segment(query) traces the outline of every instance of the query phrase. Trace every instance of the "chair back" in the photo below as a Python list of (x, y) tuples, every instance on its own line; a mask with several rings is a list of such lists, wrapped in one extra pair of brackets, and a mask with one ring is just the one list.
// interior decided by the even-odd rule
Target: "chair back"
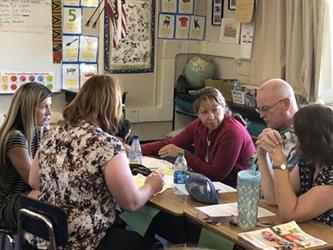
[(9, 246), (11, 250), (13, 250), (15, 249), (15, 245), (14, 232), (6, 230), (7, 229), (0, 229), (0, 250), (9, 250)]
[(68, 236), (67, 215), (63, 209), (59, 207), (28, 197), (25, 195), (20, 195), (20, 208), (18, 214), (18, 224), (19, 246), (21, 250), (22, 244), (24, 237), (24, 233), (28, 232), (33, 235), (49, 241), (49, 249), (56, 249), (57, 246), (66, 246), (68, 240)]

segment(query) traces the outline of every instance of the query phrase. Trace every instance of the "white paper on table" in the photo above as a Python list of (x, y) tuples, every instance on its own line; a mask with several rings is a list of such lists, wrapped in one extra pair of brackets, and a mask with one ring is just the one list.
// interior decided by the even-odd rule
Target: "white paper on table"
[[(205, 206), (201, 207), (197, 207), (195, 208), (199, 210), (202, 212), (211, 217), (230, 216), (238, 216), (237, 202), (232, 202), (234, 203), (229, 203), (213, 205)], [(262, 208), (263, 207), (258, 207), (258, 218), (263, 217), (274, 216), (275, 214), (266, 209)]]
[(173, 164), (165, 160), (155, 158), (144, 156), (142, 158), (142, 165), (143, 165), (151, 170), (164, 174), (168, 174), (172, 175), (173, 173)]
[[(165, 183), (162, 190), (159, 192), (162, 192), (169, 188), (173, 187), (173, 176), (168, 175), (164, 175), (166, 176), (163, 176), (164, 182)], [(146, 178), (144, 175), (138, 174), (134, 176), (133, 177), (134, 181), (137, 188), (139, 188), (144, 185)]]
[[(238, 191), (236, 189), (220, 182), (212, 182), (216, 190), (218, 190), (218, 193), (223, 193), (234, 192)], [(187, 195), (189, 195), (185, 187), (185, 184), (174, 184), (176, 188), (184, 194)]]

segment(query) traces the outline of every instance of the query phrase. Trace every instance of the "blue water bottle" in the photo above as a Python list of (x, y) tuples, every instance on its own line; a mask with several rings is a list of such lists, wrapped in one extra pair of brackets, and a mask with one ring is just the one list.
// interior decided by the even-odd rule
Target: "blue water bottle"
[(142, 164), (142, 152), (139, 139), (139, 135), (135, 134), (133, 137), (132, 143), (131, 146), (129, 153), (129, 159), (130, 163), (137, 164)]

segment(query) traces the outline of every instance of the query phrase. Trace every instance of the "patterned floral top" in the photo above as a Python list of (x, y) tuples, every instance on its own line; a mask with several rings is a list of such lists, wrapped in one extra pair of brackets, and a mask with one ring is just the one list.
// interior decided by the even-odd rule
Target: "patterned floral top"
[(289, 170), (290, 170), (296, 166), (299, 160), (299, 158), (297, 154), (296, 153), (296, 142), (295, 137), (294, 128), (292, 125), (291, 127), (283, 131), (280, 131), (280, 134), (282, 138), (284, 141), (284, 146), (283, 151), (287, 159), (287, 165)]
[(73, 126), (66, 124), (52, 128), (42, 140), (39, 153), (39, 160), (41, 187), (42, 194), (40, 200), (62, 207), (68, 214), (69, 243), (66, 249), (95, 249), (105, 234), (107, 230), (113, 223), (115, 219), (115, 209), (116, 203), (108, 189), (105, 182), (102, 170), (113, 157), (125, 149), (117, 138), (84, 121), (80, 121), (79, 126)]
[[(299, 166), (300, 179), (301, 187), (301, 194), (305, 193), (313, 187), (315, 186), (324, 185), (333, 185), (333, 166), (327, 167), (329, 166), (323, 166), (315, 180), (313, 180), (314, 175), (315, 171), (315, 168), (311, 162), (299, 162), (298, 166)], [(331, 209), (316, 218), (316, 220), (317, 220), (328, 225), (333, 226), (333, 209)]]

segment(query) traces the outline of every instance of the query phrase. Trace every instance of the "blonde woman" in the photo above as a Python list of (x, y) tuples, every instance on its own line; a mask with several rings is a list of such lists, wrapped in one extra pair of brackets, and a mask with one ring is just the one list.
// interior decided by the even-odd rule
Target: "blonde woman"
[(65, 109), (63, 114), (64, 122), (58, 126), (53, 127), (42, 140), (40, 149), (34, 161), (29, 181), (34, 188), (39, 188), (41, 192), (39, 199), (64, 208), (68, 213), (69, 241), (67, 249), (145, 249), (144, 241), (136, 233), (112, 227), (116, 216), (116, 202), (125, 210), (132, 211), (143, 206), (151, 196), (160, 191), (163, 185), (162, 176), (155, 174), (148, 176), (144, 185), (140, 189), (136, 188), (130, 169), (126, 153), (120, 141), (115, 136), (122, 115), (121, 92), (120, 86), (108, 75), (97, 75), (90, 78), (83, 86), (75, 98)]
[(0, 228), (4, 228), (10, 230), (16, 230), (16, 217), (18, 209), (18, 195), (21, 193), (29, 193), (31, 189), (28, 184), (28, 178), (33, 158), (39, 145), (40, 135), (39, 127), (43, 127), (46, 121), (50, 119), (52, 102), (51, 98), (52, 94), (50, 90), (43, 85), (34, 82), (30, 82), (20, 87), (15, 94), (12, 101), (5, 119), (0, 130)]

